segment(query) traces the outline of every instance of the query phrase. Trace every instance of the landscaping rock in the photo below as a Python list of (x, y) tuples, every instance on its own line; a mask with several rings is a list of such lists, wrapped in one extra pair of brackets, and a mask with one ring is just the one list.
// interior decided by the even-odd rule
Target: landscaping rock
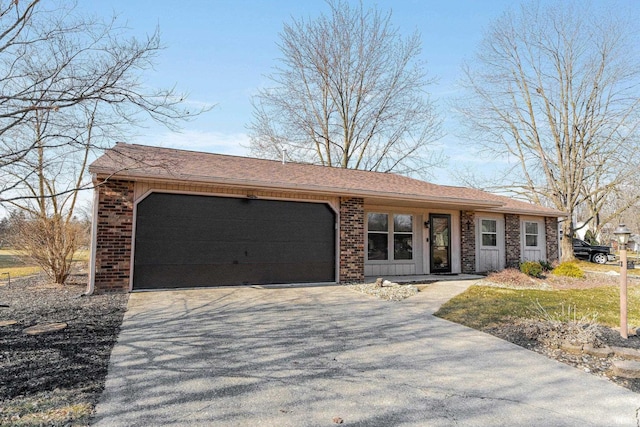
[(3, 321), (0, 321), (0, 327), (10, 326), (19, 323), (15, 320), (7, 320)]
[(635, 379), (640, 378), (640, 362), (636, 361), (624, 360), (617, 360), (613, 361), (612, 368), (612, 374), (619, 377), (626, 378), (630, 378)]
[(394, 284), (394, 286), (389, 286), (379, 287), (374, 283), (367, 284), (345, 285), (350, 289), (366, 294), (375, 296), (381, 299), (393, 301), (399, 301), (417, 294), (418, 290), (414, 285), (404, 285)]
[(40, 324), (27, 328), (23, 330), (24, 333), (30, 335), (37, 335), (54, 332), (66, 329), (68, 325), (63, 322), (58, 323), (50, 323)]
[(640, 361), (640, 349), (629, 348), (623, 347), (613, 346), (612, 349), (615, 355), (624, 359), (638, 361)]
[(571, 343), (567, 341), (563, 341), (560, 345), (561, 350), (562, 350), (568, 353), (575, 354), (581, 354), (583, 351), (583, 346), (581, 345), (576, 345)]
[(592, 356), (603, 358), (607, 358), (615, 353), (611, 348), (607, 346), (603, 347), (595, 347), (591, 344), (585, 344), (583, 347), (583, 352)]

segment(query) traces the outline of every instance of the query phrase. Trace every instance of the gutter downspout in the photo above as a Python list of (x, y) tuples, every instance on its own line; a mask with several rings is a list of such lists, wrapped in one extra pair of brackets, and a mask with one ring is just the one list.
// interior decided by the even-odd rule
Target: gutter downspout
[(91, 232), (91, 244), (89, 264), (89, 278), (85, 295), (93, 295), (95, 288), (96, 259), (97, 245), (97, 228), (98, 218), (99, 196), (99, 190), (98, 185), (95, 185), (97, 178), (96, 174), (92, 174), (92, 182), (94, 183), (93, 206)]

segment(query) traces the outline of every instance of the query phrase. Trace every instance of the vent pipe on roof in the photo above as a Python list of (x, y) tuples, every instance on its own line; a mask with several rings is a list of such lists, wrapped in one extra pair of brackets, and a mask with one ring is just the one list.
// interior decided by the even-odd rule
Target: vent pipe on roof
[(282, 151), (282, 163), (284, 166), (286, 159), (286, 155), (287, 151), (288, 150), (284, 149)]

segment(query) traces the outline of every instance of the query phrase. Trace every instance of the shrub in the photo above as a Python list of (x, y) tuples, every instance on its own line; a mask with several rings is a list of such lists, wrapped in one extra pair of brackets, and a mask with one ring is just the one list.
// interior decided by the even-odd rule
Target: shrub
[(547, 261), (541, 261), (543, 260), (539, 261), (539, 262), (545, 272), (548, 272), (553, 270), (553, 264)]
[(602, 343), (599, 336), (598, 312), (594, 312), (578, 315), (577, 306), (569, 304), (566, 308), (564, 303), (561, 304), (560, 311), (551, 312), (537, 300), (532, 310), (536, 318), (540, 319), (540, 322), (533, 319), (528, 320), (523, 319), (523, 323), (528, 324), (528, 328), (523, 328), (526, 336), (530, 339), (535, 339), (541, 342), (556, 348), (561, 346), (565, 341), (575, 345), (591, 344), (595, 347), (600, 347)]
[(579, 266), (572, 262), (564, 262), (559, 265), (553, 269), (551, 273), (557, 276), (563, 276), (575, 278), (584, 278), (585, 276), (584, 272)]
[(542, 265), (538, 262), (531, 261), (527, 261), (520, 264), (520, 271), (530, 276), (538, 278), (542, 278), (543, 269)]

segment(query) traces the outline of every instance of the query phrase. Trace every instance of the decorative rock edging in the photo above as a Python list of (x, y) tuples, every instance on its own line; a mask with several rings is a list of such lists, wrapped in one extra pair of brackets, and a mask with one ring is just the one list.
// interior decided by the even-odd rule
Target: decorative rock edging
[(614, 346), (612, 349), (616, 356), (628, 360), (640, 361), (640, 350), (632, 348), (618, 347)]
[(640, 378), (640, 362), (633, 360), (614, 360), (612, 366), (612, 374), (619, 377), (628, 378)]
[(595, 357), (603, 358), (607, 358), (613, 355), (614, 351), (609, 346), (601, 347), (594, 347), (590, 344), (586, 344), (583, 348), (584, 353), (588, 354)]
[(576, 345), (566, 341), (561, 343), (560, 348), (564, 351), (571, 354), (581, 354), (581, 353), (585, 352), (583, 346), (584, 345)]
[(612, 360), (611, 371), (612, 375), (623, 378), (635, 379), (640, 378), (640, 350), (632, 348), (614, 346), (610, 347), (594, 347), (590, 344), (580, 345), (576, 345), (569, 342), (563, 342), (559, 347), (567, 353), (578, 354), (584, 353), (592, 356), (605, 359), (614, 356), (624, 360)]

